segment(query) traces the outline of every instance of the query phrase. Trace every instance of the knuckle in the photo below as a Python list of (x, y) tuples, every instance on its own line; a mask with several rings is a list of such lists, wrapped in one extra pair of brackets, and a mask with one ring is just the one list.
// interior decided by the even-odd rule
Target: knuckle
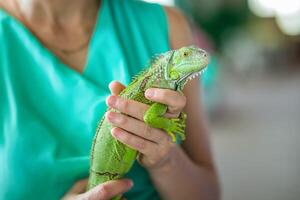
[(176, 145), (172, 140), (172, 139), (166, 132), (162, 132), (161, 136), (160, 140), (161, 138), (161, 142), (159, 144), (161, 150), (162, 148), (162, 151), (164, 151), (168, 150), (172, 148), (172, 145)]
[(160, 153), (156, 155), (157, 156), (153, 158), (152, 161), (152, 166), (154, 167), (158, 167), (165, 159), (165, 157)]
[(148, 167), (154, 168), (160, 165), (161, 162), (165, 160), (167, 155), (166, 155), (165, 151), (161, 148), (157, 148), (155, 152), (151, 153), (151, 156), (150, 154), (147, 160), (147, 166), (150, 166)]
[(121, 135), (120, 139), (123, 143), (130, 144), (131, 142), (130, 135), (129, 137), (126, 131), (122, 131), (122, 137)]
[(132, 135), (127, 132), (125, 133), (123, 133), (122, 136), (121, 142), (126, 144), (127, 145), (134, 147), (135, 147), (135, 141)]
[(148, 161), (148, 165), (151, 167), (155, 166), (157, 164), (157, 160), (156, 162), (157, 159), (149, 159)]
[(160, 93), (160, 97), (163, 99), (169, 98), (167, 97), (169, 96), (167, 91), (165, 90), (161, 90)]
[(152, 130), (152, 129), (149, 125), (145, 124), (144, 125), (143, 129), (142, 132), (143, 130), (142, 134), (146, 137), (150, 136), (151, 135), (153, 134), (151, 134)]
[(120, 114), (119, 119), (119, 124), (123, 124), (123, 125), (127, 123), (128, 120), (126, 116), (122, 114)]
[(146, 149), (147, 143), (144, 139), (141, 139), (138, 144), (138, 148), (139, 150), (143, 150)]
[(165, 132), (161, 131), (160, 132), (159, 140), (162, 145), (163, 145), (167, 144), (170, 140), (170, 138)]
[(126, 114), (128, 112), (129, 108), (129, 101), (127, 100), (123, 100), (120, 102), (120, 106), (121, 110), (123, 110)]
[(179, 110), (180, 110), (185, 107), (186, 103), (186, 101), (187, 101), (185, 96), (181, 95), (183, 96), (181, 97), (177, 100), (174, 101), (174, 107), (178, 108), (176, 109)]
[(166, 133), (162, 130), (157, 128), (152, 128), (151, 136), (154, 137), (158, 144), (162, 144), (162, 146), (165, 142), (167, 138), (167, 137)]

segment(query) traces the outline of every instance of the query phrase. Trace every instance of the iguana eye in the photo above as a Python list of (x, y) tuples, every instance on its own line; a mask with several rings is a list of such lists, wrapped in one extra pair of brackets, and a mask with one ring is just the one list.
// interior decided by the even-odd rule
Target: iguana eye
[(186, 52), (184, 52), (184, 56), (188, 56), (188, 53)]

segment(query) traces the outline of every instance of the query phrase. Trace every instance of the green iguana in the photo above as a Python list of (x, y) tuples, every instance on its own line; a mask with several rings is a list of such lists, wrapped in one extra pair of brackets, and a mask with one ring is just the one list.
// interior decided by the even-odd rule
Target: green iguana
[[(162, 116), (167, 112), (167, 106), (163, 104), (153, 102), (145, 98), (144, 93), (149, 88), (162, 88), (169, 89), (181, 92), (187, 81), (199, 75), (205, 69), (208, 64), (209, 58), (205, 51), (195, 47), (191, 46), (181, 48), (177, 50), (173, 50), (159, 55), (152, 59), (148, 68), (132, 79), (134, 80), (118, 95), (124, 98), (135, 100), (150, 105), (144, 116), (144, 122), (153, 127), (162, 129), (173, 138), (174, 142), (176, 139), (176, 133), (182, 140), (186, 138), (184, 134), (185, 124), (185, 114), (178, 118), (169, 119)], [(93, 142), (91, 153), (90, 173), (88, 190), (99, 184), (107, 181), (123, 177), (131, 168), (137, 156), (137, 151), (123, 144), (112, 137), (111, 133), (112, 125), (103, 117), (99, 123), (96, 132)]]

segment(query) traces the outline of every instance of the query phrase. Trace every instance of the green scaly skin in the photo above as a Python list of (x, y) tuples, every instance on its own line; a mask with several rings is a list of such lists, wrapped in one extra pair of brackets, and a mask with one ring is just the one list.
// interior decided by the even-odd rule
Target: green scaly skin
[[(159, 55), (152, 59), (147, 69), (136, 76), (130, 84), (119, 95), (121, 98), (130, 99), (144, 103), (150, 106), (144, 116), (144, 122), (153, 127), (162, 129), (171, 136), (174, 143), (176, 139), (176, 134), (183, 140), (186, 138), (184, 132), (186, 115), (182, 114), (179, 118), (174, 118), (170, 119), (163, 117), (167, 110), (167, 106), (163, 104), (153, 102), (145, 98), (144, 93), (149, 88), (160, 88), (169, 89), (182, 92), (184, 86), (188, 80), (193, 78), (198, 75), (205, 69), (208, 63), (208, 56), (206, 52), (196, 47), (190, 46), (167, 52)], [(92, 147), (91, 154), (91, 163), (88, 190), (99, 184), (108, 181), (122, 178), (131, 168), (137, 156), (137, 151), (123, 144), (112, 137), (111, 133), (112, 125), (103, 117), (98, 125)], [(120, 196), (113, 198), (120, 199)], [(112, 109), (110, 107), (108, 111)]]

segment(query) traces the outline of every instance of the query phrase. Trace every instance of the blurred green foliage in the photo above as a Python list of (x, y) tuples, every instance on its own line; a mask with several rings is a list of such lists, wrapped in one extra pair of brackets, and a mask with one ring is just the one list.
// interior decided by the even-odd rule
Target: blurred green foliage
[(247, 0), (175, 0), (175, 5), (179, 8), (197, 24), (202, 30), (208, 34), (208, 35), (213, 41), (217, 49), (221, 47), (224, 34), (233, 29), (239, 28), (246, 23), (249, 16), (250, 16), (250, 12), (247, 5)]

